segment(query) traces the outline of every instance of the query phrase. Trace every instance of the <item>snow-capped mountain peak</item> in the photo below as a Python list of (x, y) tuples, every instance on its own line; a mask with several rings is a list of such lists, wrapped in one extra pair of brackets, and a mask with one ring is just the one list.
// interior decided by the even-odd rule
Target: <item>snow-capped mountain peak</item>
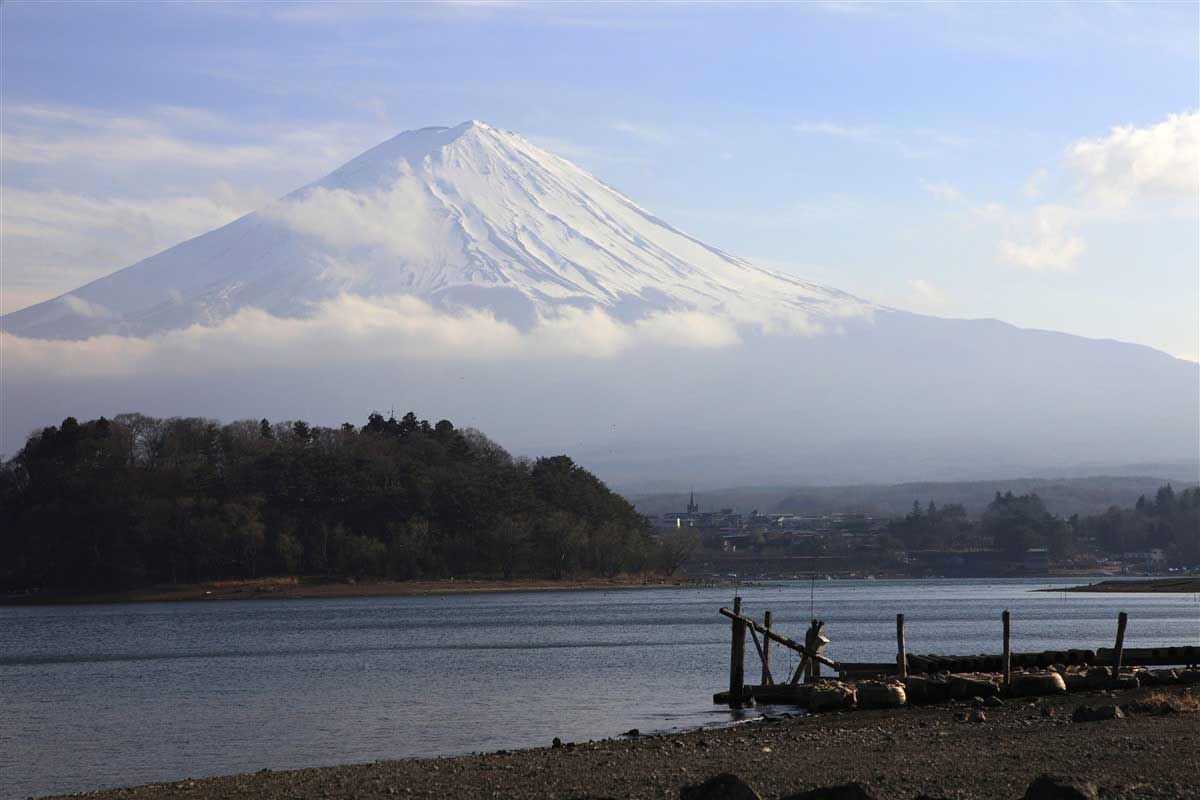
[(327, 176), (258, 211), (63, 296), (2, 317), (0, 328), (19, 335), (47, 338), (81, 338), (101, 333), (143, 335), (193, 324), (213, 324), (245, 307), (256, 307), (278, 316), (304, 316), (321, 302), (342, 294), (369, 296), (413, 295), (444, 308), (481, 307), (525, 329), (565, 308), (598, 308), (625, 322), (661, 311), (698, 311), (726, 316), (741, 324), (803, 329), (869, 310), (870, 305), (840, 292), (762, 269), (677, 230), (576, 165), (538, 147), (516, 134), (474, 120), (452, 127), (433, 127), (404, 132), (361, 154)]

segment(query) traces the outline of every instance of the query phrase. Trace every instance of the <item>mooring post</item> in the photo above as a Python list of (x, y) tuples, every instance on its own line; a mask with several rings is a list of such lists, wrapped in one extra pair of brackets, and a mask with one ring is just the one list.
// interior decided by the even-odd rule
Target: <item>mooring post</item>
[[(744, 680), (745, 625), (740, 619), (734, 618), (732, 624), (731, 659), (730, 672), (729, 701), (731, 705), (740, 704), (742, 700)], [(735, 597), (733, 610), (735, 614), (741, 616), (741, 597)]]
[(905, 642), (904, 623), (904, 613), (898, 613), (896, 619), (896, 632), (898, 652), (897, 653), (897, 661), (898, 675), (902, 680), (907, 678), (907, 659)]
[(761, 684), (765, 686), (773, 683), (770, 667), (770, 643), (769, 632), (771, 628), (772, 613), (769, 610), (764, 612), (764, 627), (768, 633), (763, 639), (762, 646), (762, 663)]
[(1128, 618), (1127, 613), (1122, 611), (1118, 617), (1118, 628), (1113, 657), (1112, 674), (1112, 678), (1116, 679), (1119, 675), (1123, 655), (1124, 639)]
[(1003, 684), (1006, 688), (1011, 685), (1011, 660), (1010, 637), (1011, 618), (1010, 611), (1006, 609), (1002, 612), (1003, 635), (1002, 667), (1003, 673)]

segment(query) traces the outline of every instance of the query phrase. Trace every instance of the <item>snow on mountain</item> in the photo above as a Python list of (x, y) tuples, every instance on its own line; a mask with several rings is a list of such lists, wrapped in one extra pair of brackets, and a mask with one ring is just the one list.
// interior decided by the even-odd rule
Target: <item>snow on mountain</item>
[(249, 306), (283, 317), (307, 316), (320, 303), (345, 294), (365, 296), (413, 295), (444, 309), (483, 308), (525, 330), (564, 308), (598, 308), (625, 322), (666, 311), (702, 311), (771, 330), (810, 331), (827, 322), (871, 312), (870, 305), (844, 293), (757, 267), (677, 230), (572, 163), (540, 149), (518, 135), (475, 121), (449, 128), (437, 127), (405, 132), (360, 155), (326, 177), (258, 211), (60, 297), (0, 318), (0, 329), (25, 337), (75, 339), (105, 333), (140, 336), (193, 324), (214, 324)]

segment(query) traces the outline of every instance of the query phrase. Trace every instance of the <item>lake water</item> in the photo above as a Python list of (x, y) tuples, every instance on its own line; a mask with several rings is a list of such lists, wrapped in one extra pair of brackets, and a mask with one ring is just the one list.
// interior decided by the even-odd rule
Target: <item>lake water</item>
[[(731, 603), (730, 589), (491, 594), (426, 597), (0, 608), (0, 797), (20, 797), (220, 774), (546, 745), (557, 735), (565, 741), (607, 738), (634, 727), (646, 732), (727, 723), (739, 713), (711, 705), (711, 695), (727, 685), (729, 624), (716, 610)], [(827, 621), (828, 655), (846, 661), (894, 660), (894, 614), (904, 612), (909, 653), (999, 653), (1001, 610), (1013, 611), (1014, 651), (1110, 646), (1119, 609), (1130, 612), (1127, 646), (1200, 644), (1200, 601), (1193, 595), (1033, 594), (1032, 589), (1065, 582), (974, 580), (888, 581), (787, 582), (742, 590), (747, 614), (772, 610), (775, 626), (798, 639), (813, 613)], [(782, 648), (774, 648), (776, 675), (796, 660)], [(758, 675), (753, 647), (747, 655), (747, 678)]]

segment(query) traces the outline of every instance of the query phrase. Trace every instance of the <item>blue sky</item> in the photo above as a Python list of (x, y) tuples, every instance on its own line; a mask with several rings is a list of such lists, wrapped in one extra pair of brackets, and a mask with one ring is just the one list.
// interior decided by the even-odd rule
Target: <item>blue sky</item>
[(826, 3), (754, 5), (408, 4), (66, 4), (9, 2), (0, 7), (3, 222), (3, 312), (51, 297), (225, 222), (326, 173), (357, 153), (402, 130), (475, 118), (518, 132), (585, 167), (677, 226), (731, 252), (894, 306), (947, 316), (995, 317), (1024, 326), (1139, 342), (1194, 360), (1200, 352), (1200, 226), (1197, 221), (1200, 66), (1197, 4), (899, 4)]

